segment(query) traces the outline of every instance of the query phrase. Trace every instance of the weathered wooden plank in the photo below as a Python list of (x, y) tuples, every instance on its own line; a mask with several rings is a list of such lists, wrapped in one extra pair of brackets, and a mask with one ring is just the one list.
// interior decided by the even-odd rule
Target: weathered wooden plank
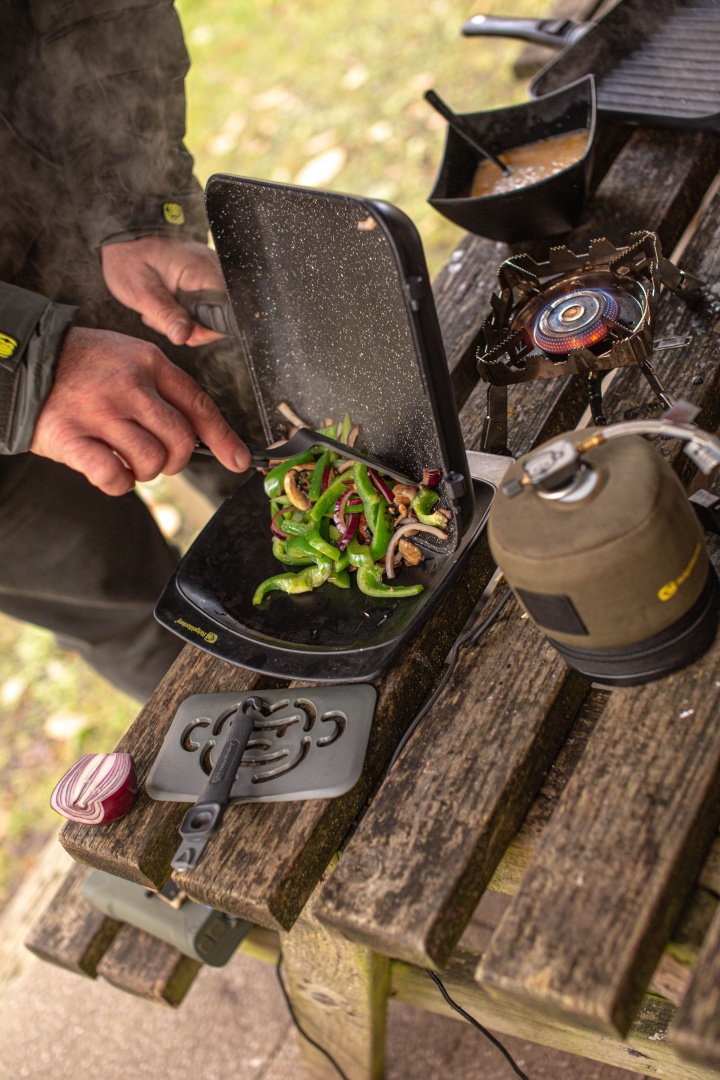
[(89, 870), (82, 866), (76, 865), (71, 867), (50, 903), (25, 940), (26, 947), (38, 957), (73, 972), (96, 978), (98, 965), (120, 929), (121, 924), (107, 917), (89, 905), (82, 896), (82, 887)]
[[(330, 1052), (349, 1080), (382, 1080), (384, 1073), (385, 1025), (390, 979), (390, 964), (387, 959), (326, 930), (315, 917), (316, 890), (291, 930), (280, 935), (283, 963), (294, 1011), (305, 1032), (321, 1046)], [(298, 1039), (308, 1070), (313, 1078), (336, 1080), (337, 1073), (326, 1057), (299, 1035)]]
[(720, 1069), (720, 915), (716, 915), (701, 951), (689, 988), (670, 1031), (669, 1042), (686, 1058)]
[(679, 912), (693, 886), (720, 819), (720, 642), (689, 669), (643, 687), (614, 691), (589, 740), (587, 749), (566, 787), (513, 904), (491, 942), (479, 977), (487, 987), (557, 1015), (571, 1016), (603, 1031), (626, 1032)]
[(125, 924), (121, 928), (97, 967), (97, 974), (116, 987), (153, 1003), (174, 1007), (180, 1004), (202, 966), (201, 963), (182, 954), (177, 949), (145, 932)]
[(145, 792), (144, 783), (176, 711), (182, 701), (191, 694), (253, 690), (282, 685), (278, 680), (272, 680), (217, 659), (187, 645), (118, 745), (118, 751), (130, 753), (134, 759), (141, 789), (134, 806), (122, 819), (103, 826), (86, 826), (68, 822), (59, 834), (62, 844), (75, 859), (152, 888), (161, 887), (169, 876), (171, 858), (179, 843), (178, 827), (186, 807), (177, 803), (152, 801)]
[(494, 567), (484, 542), (467, 566), (462, 587), (442, 599), (437, 612), (399, 656), (392, 668), (377, 680), (378, 700), (363, 775), (351, 792), (337, 799), (236, 806), (229, 809), (220, 832), (211, 842), (198, 869), (177, 877), (192, 898), (270, 928), (290, 928), (385, 768), (402, 733), (438, 679), (446, 653), (480, 597)]
[[(549, 1019), (520, 1003), (497, 1001), (473, 982), (473, 974), (481, 954), (459, 948), (442, 976), (444, 984), (452, 997), (481, 1023), (495, 1032), (507, 1034), (612, 1065), (661, 1080), (718, 1080), (720, 1071), (683, 1061), (665, 1037), (676, 1010), (669, 1002), (650, 996), (645, 996), (634, 1022), (623, 1041), (560, 1020)], [(457, 1017), (444, 1002), (436, 987), (422, 970), (394, 961), (391, 966), (391, 999), (451, 1017)]]
[(461, 935), (505, 847), (516, 830), (558, 750), (589, 684), (569, 670), (512, 600), (479, 647), (461, 654), (456, 674), (407, 747), (364, 818), (323, 893), (318, 909), (319, 918), (380, 952), (424, 966), (444, 966)]

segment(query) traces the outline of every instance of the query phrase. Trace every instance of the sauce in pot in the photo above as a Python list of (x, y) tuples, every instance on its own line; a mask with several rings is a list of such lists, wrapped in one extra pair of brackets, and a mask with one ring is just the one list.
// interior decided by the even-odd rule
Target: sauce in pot
[(475, 172), (470, 193), (471, 197), (483, 197), (502, 193), (528, 186), (555, 174), (580, 160), (586, 151), (590, 133), (586, 128), (555, 136), (504, 151), (499, 157), (512, 171), (506, 175), (490, 160), (482, 158)]

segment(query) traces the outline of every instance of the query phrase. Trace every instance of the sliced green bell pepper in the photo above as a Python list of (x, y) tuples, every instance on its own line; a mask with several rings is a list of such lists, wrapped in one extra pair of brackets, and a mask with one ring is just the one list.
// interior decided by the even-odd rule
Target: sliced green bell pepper
[(434, 490), (430, 488), (421, 486), (411, 503), (413, 509), (418, 513), (428, 514), (432, 511), (439, 499), (439, 494)]
[(309, 566), (297, 573), (287, 573), (271, 577), (262, 582), (256, 590), (252, 601), (253, 605), (259, 605), (269, 591), (280, 591), (290, 594), (297, 594), (311, 591), (325, 582), (329, 577), (332, 571), (332, 564), (329, 560), (321, 559), (321, 563), (315, 566)]
[(384, 499), (384, 505), (378, 506), (373, 527), (373, 533), (370, 550), (373, 561), (383, 559), (387, 551), (394, 529), (394, 524)]
[(356, 534), (348, 544), (345, 550), (350, 564), (357, 567), (370, 566), (374, 564), (369, 545), (361, 544)]
[(329, 583), (333, 584), (342, 589), (349, 589), (351, 584), (350, 580), (350, 576), (347, 570), (341, 570), (330, 574), (327, 580)]
[(343, 476), (336, 479), (326, 490), (308, 512), (309, 519), (313, 521), (320, 521), (323, 516), (332, 516), (336, 502), (345, 491), (351, 478), (345, 474)]
[(431, 512), (439, 500), (439, 496), (437, 492), (427, 487), (420, 487), (418, 493), (411, 503), (412, 508), (415, 512), (418, 519), (422, 524), (443, 528), (447, 528), (447, 519), (441, 512), (437, 511), (434, 513)]
[(306, 537), (307, 541), (311, 548), (328, 558), (334, 562), (340, 558), (342, 553), (339, 549), (331, 544), (322, 537), (319, 528), (316, 526), (307, 532)]
[(383, 567), (374, 564), (370, 566), (360, 566), (357, 571), (357, 581), (359, 590), (368, 596), (382, 598), (402, 598), (416, 595), (424, 591), (424, 586), (420, 584), (409, 586), (393, 586), (387, 585), (382, 582)]
[(315, 468), (308, 492), (308, 497), (311, 503), (315, 503), (322, 493), (322, 480), (325, 469), (330, 462), (331, 458), (331, 450), (326, 450), (320, 457)]
[(306, 536), (310, 528), (309, 524), (304, 522), (298, 521), (288, 518), (282, 518), (279, 526), (281, 530), (290, 536)]
[(284, 494), (284, 483), (285, 477), (290, 470), (296, 466), (311, 461), (314, 457), (314, 450), (311, 448), (302, 453), (285, 461), (270, 471), (264, 478), (264, 489), (269, 498), (274, 499)]

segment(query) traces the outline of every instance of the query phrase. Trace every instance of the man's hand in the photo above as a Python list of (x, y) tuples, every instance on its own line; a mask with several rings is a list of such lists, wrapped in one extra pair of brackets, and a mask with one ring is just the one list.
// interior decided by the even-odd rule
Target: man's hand
[(175, 299), (178, 289), (189, 291), (204, 289), (224, 290), (225, 286), (216, 254), (204, 244), (188, 239), (151, 236), (127, 242), (108, 244), (101, 248), (102, 267), (106, 285), (113, 296), (126, 306), (139, 313), (144, 324), (165, 335), (174, 344), (200, 345), (218, 339), (219, 335), (194, 323), (188, 313)]
[(162, 472), (171, 475), (180, 471), (189, 460), (198, 435), (223, 465), (236, 472), (249, 468), (250, 456), (246, 447), (222, 417), (212, 400), (189, 376), (167, 359), (160, 349), (150, 343), (114, 332), (73, 327), (69, 328), (57, 361), (53, 387), (39, 416), (30, 451), (64, 464), (84, 474), (90, 482), (108, 495), (121, 495), (133, 489), (136, 480), (149, 481)]

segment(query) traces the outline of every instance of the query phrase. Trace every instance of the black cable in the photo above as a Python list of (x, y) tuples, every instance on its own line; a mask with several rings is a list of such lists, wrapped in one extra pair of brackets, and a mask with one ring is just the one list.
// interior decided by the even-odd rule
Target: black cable
[(276, 965), (276, 972), (281, 991), (291, 1019), (294, 1025), (303, 1038), (321, 1053), (322, 1053), (336, 1071), (341, 1080), (348, 1080), (348, 1077), (328, 1051), (310, 1036), (308, 1035), (299, 1022), (296, 1016), (282, 977), (281, 969), (283, 960), (282, 953), (280, 953)]
[(476, 626), (467, 631), (457, 639), (450, 653), (446, 668), (435, 690), (425, 704), (415, 716), (404, 734), (393, 755), (387, 768), (385, 775), (392, 769), (411, 737), (426, 714), (434, 705), (447, 684), (455, 668), (461, 649), (474, 645), (485, 632), (490, 629), (513, 594), (509, 589), (490, 614)]
[(520, 1080), (530, 1080), (527, 1076), (519, 1067), (503, 1044), (488, 1030), (451, 998), (440, 978), (435, 972), (429, 969), (424, 969), (437, 986), (448, 1005), (474, 1027), (482, 1033), (504, 1056)]

